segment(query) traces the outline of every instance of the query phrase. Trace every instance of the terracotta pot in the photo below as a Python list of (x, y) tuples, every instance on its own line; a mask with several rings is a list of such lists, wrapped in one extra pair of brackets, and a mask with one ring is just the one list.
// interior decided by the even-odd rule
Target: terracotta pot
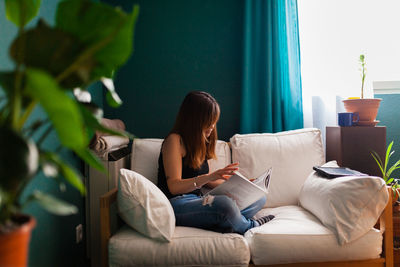
[(373, 98), (375, 99), (349, 99), (343, 100), (344, 106), (347, 112), (357, 112), (359, 115), (359, 119), (361, 125), (362, 123), (363, 122), (374, 122), (376, 118), (380, 104), (380, 103), (382, 99), (378, 98)]
[(25, 215), (20, 215), (15, 218), (15, 222), (21, 224), (18, 228), (14, 230), (9, 233), (4, 234), (0, 234), (0, 266), (27, 266), (28, 252), (30, 238), (32, 230), (36, 224), (36, 221), (33, 217)]

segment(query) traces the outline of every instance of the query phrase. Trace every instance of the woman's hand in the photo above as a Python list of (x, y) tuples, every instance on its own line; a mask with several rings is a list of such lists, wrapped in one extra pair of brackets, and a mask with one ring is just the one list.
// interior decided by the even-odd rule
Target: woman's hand
[(236, 172), (239, 168), (239, 163), (232, 163), (223, 168), (213, 172), (214, 173), (210, 173), (209, 176), (211, 179), (211, 181), (214, 181), (220, 179), (228, 180), (234, 173), (235, 170)]

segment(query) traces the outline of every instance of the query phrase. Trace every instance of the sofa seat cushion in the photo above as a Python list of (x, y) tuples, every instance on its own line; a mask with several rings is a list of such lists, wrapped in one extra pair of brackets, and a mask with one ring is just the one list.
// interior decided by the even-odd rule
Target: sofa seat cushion
[(299, 262), (316, 262), (335, 261), (358, 260), (374, 259), (379, 258), (382, 250), (382, 233), (373, 228), (360, 238), (354, 241), (341, 246), (337, 242), (336, 235), (322, 224), (316, 217), (304, 209), (298, 206), (283, 206), (276, 208), (267, 208), (260, 211), (257, 215), (257, 217), (269, 214), (276, 215), (273, 220), (260, 227), (253, 228), (246, 232), (245, 237), (250, 247), (252, 261), (257, 265), (266, 264), (281, 264)]
[(207, 266), (248, 266), (250, 259), (250, 253), (248, 245), (244, 237), (238, 234), (223, 234), (195, 228), (177, 226), (170, 243), (164, 243), (145, 237), (128, 226), (124, 225), (116, 234), (112, 236), (109, 242), (109, 262), (110, 266)]

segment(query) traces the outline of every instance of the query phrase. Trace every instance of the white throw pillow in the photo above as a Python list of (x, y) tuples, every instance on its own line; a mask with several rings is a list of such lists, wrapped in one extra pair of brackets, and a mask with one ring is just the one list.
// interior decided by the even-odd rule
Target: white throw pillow
[(161, 190), (149, 180), (138, 173), (125, 169), (121, 169), (120, 172), (117, 199), (119, 213), (122, 219), (130, 226), (145, 236), (166, 242), (170, 241), (173, 235), (175, 228), (175, 217), (173, 209), (168, 199)]
[[(353, 241), (359, 238), (369, 231), (376, 223), (379, 217), (387, 204), (389, 197), (385, 183), (383, 179), (379, 177), (367, 176), (355, 176), (341, 177), (333, 179), (328, 179), (318, 176), (314, 170), (306, 180), (300, 192), (300, 205), (312, 213), (328, 228), (335, 234), (340, 245)], [(332, 161), (322, 165), (328, 167), (338, 167), (336, 161)]]
[(239, 170), (244, 176), (250, 179), (257, 177), (271, 167), (273, 168), (266, 207), (276, 207), (288, 205), (297, 205), (301, 187), (311, 171), (313, 166), (325, 163), (325, 155), (322, 142), (320, 130), (311, 128), (275, 133), (235, 135), (230, 139), (232, 151), (232, 161), (240, 163)]

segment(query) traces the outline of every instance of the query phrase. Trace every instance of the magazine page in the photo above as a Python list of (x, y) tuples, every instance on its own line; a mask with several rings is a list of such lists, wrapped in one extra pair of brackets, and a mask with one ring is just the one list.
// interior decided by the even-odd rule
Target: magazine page
[(250, 178), (250, 181), (264, 189), (267, 193), (268, 191), (270, 182), (272, 171), (272, 167), (268, 169), (257, 178), (252, 180)]
[(262, 188), (250, 181), (245, 177), (238, 172), (235, 173), (230, 179), (206, 193), (206, 195), (226, 195), (235, 200), (240, 210), (242, 210), (246, 208), (261, 198), (266, 195), (266, 191)]

